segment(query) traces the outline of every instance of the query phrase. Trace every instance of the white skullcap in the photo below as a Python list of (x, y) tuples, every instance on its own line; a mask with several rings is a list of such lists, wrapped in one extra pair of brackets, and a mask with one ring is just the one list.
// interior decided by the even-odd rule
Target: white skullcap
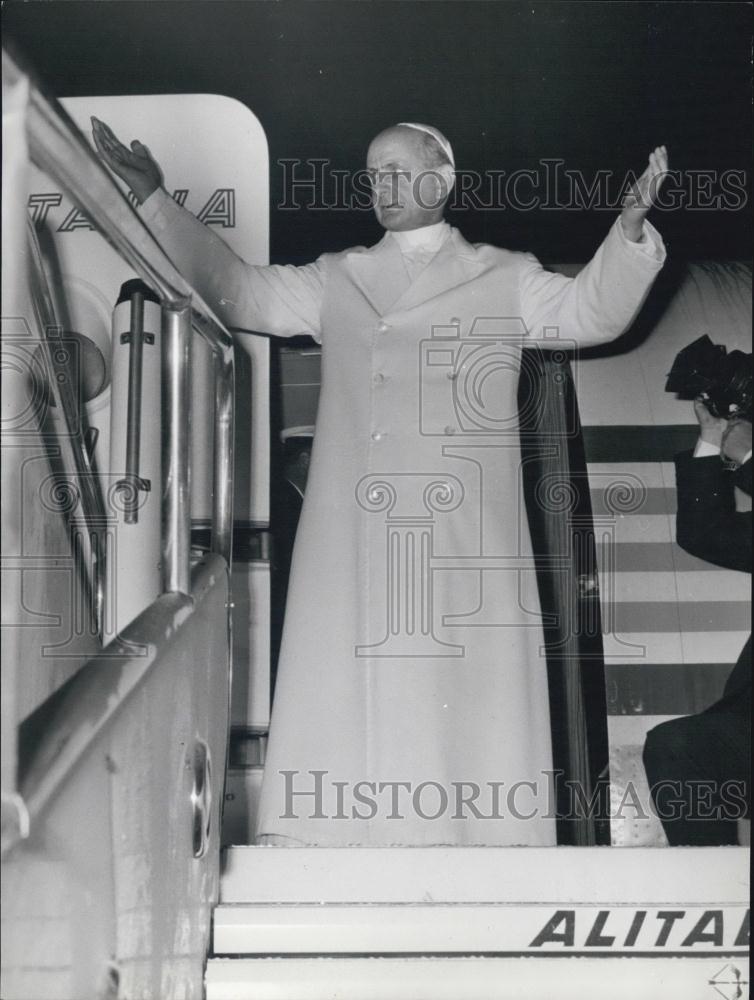
[(453, 167), (455, 168), (455, 162), (452, 148), (449, 142), (441, 132), (434, 127), (419, 123), (400, 122), (397, 127), (404, 127), (413, 129), (424, 133), (434, 138), (445, 154)]

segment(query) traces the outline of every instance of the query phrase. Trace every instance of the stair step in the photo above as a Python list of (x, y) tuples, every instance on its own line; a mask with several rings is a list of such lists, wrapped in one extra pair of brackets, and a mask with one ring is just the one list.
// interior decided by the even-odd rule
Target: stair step
[[(551, 903), (533, 905), (499, 904), (327, 905), (220, 905), (214, 914), (213, 955), (386, 955), (439, 954), (536, 955), (547, 953), (562, 955), (565, 949), (588, 954), (623, 950), (628, 954), (639, 952), (662, 954), (671, 949), (677, 954), (710, 950), (711, 928), (718, 918), (721, 925), (719, 947), (731, 953), (743, 951), (737, 943), (746, 914), (745, 906), (716, 906), (714, 913), (721, 915), (712, 919), (709, 908), (685, 905), (669, 923), (667, 907), (643, 907), (638, 918), (636, 906), (618, 905), (607, 908), (585, 905), (567, 908)], [(703, 932), (698, 929), (708, 919)]]
[(737, 992), (736, 982), (748, 979), (745, 963), (716, 958), (633, 958), (629, 961), (617, 957), (612, 959), (596, 958), (549, 959), (527, 958), (470, 958), (210, 959), (206, 974), (206, 1000), (539, 1000), (557, 995), (558, 1000), (583, 1000), (585, 996), (608, 997), (612, 1000), (674, 1000), (709, 1000), (713, 997), (746, 996), (746, 986)]
[(492, 847), (454, 848), (300, 848), (239, 846), (225, 850), (220, 903), (444, 903), (553, 902), (598, 905), (618, 902), (651, 905), (683, 902), (689, 904), (746, 903), (749, 884), (748, 849), (741, 847), (716, 848), (712, 860), (708, 848), (496, 848)]

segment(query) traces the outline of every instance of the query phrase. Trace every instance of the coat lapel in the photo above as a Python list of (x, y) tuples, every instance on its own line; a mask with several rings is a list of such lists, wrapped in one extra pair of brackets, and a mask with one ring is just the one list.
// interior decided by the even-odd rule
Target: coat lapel
[(410, 281), (397, 242), (387, 234), (372, 249), (349, 252), (345, 257), (351, 278), (375, 311), (381, 316), (410, 309), (471, 280), (486, 268), (475, 250), (456, 229), (452, 229), (450, 235), (436, 255), (414, 281)]
[(409, 279), (398, 244), (386, 233), (382, 240), (371, 249), (350, 252), (346, 256), (346, 262), (352, 279), (375, 311), (380, 315), (387, 313), (398, 297), (404, 293), (410, 284)]
[(454, 227), (448, 238), (435, 256), (398, 298), (394, 300), (390, 311), (395, 312), (408, 310), (471, 280), (488, 266), (478, 259), (478, 254)]

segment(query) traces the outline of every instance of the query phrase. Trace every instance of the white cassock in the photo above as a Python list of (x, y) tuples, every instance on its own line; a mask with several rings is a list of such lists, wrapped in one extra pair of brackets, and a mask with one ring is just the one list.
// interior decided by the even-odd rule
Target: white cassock
[(617, 219), (594, 257), (575, 279), (547, 272), (532, 255), (469, 243), (445, 223), (403, 235), (387, 233), (378, 245), (325, 255), (307, 266), (247, 266), (194, 217), (159, 190), (141, 206), (142, 216), (187, 278), (230, 327), (282, 336), (309, 334), (322, 345), (322, 384), (310, 472), (295, 548), (257, 831), (258, 843), (330, 845), (553, 845), (556, 837), (547, 772), (552, 768), (548, 691), (537, 590), (521, 482), (517, 416), (517, 386), (521, 348), (536, 341), (595, 344), (616, 338), (633, 320), (665, 258), (661, 238), (648, 223), (641, 243), (628, 242)]

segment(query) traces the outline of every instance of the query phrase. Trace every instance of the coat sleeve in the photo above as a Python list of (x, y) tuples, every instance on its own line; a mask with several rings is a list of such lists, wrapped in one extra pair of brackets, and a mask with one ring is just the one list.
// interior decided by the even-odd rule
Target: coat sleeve
[(750, 457), (734, 474), (734, 484), (749, 496), (752, 497), (752, 460)]
[(677, 495), (676, 540), (680, 546), (693, 555), (726, 568), (749, 572), (751, 568), (752, 522), (750, 513), (736, 511), (734, 489), (736, 477), (726, 470), (718, 456), (694, 457), (692, 452), (684, 452), (675, 458)]
[(326, 267), (322, 259), (304, 266), (252, 265), (241, 259), (225, 242), (187, 210), (179, 205), (162, 189), (158, 189), (139, 208), (140, 215), (175, 265), (227, 327), (286, 337), (305, 334), (321, 340), (320, 314), (325, 282)]
[(618, 217), (593, 257), (578, 275), (572, 278), (545, 270), (533, 254), (524, 254), (519, 276), (519, 289), (523, 320), (532, 339), (541, 339), (544, 327), (559, 328), (559, 337), (583, 347), (612, 341), (628, 328), (638, 312), (665, 260), (665, 247), (659, 234), (648, 222), (644, 223), (644, 239), (640, 244), (627, 240)]

